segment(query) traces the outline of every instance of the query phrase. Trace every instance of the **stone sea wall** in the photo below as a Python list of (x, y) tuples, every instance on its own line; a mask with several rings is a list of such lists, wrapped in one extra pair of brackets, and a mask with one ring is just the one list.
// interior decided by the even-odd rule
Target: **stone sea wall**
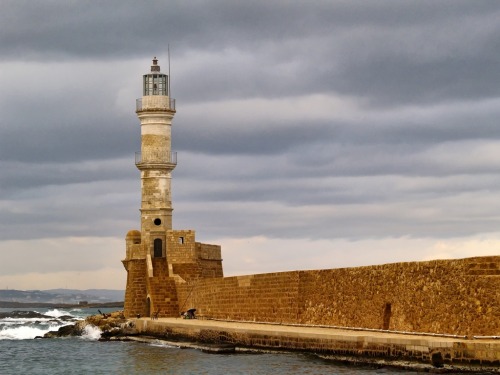
[(210, 318), (221, 319), (315, 325), (324, 325), (473, 336), (500, 336), (500, 256), (493, 256), (451, 260), (441, 260), (338, 269), (287, 272), (198, 280), (176, 285), (180, 309), (196, 308), (199, 314)]

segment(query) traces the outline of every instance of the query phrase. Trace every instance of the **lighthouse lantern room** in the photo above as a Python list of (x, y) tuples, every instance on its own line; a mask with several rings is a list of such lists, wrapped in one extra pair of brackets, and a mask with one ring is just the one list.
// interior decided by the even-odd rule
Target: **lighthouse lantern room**
[(146, 96), (155, 95), (159, 95), (168, 96), (168, 76), (160, 72), (160, 66), (158, 65), (158, 61), (155, 56), (153, 60), (153, 64), (151, 67), (151, 72), (143, 75), (143, 95)]

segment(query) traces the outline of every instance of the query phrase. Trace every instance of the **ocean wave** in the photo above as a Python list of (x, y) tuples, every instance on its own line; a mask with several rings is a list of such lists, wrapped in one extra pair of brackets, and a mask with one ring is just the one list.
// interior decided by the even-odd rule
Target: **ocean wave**
[(39, 312), (33, 311), (15, 311), (0, 313), (0, 327), (2, 324), (15, 323), (32, 324), (52, 322), (56, 323), (69, 322), (74, 322), (83, 319), (83, 318), (72, 315), (67, 315), (67, 312), (63, 311), (63, 312), (57, 310), (55, 311), (50, 311), (45, 314)]
[(67, 311), (63, 310), (54, 309), (46, 312), (16, 310), (8, 312), (4, 312), (0, 313), (0, 340), (18, 340), (33, 339), (38, 336), (42, 336), (49, 331), (56, 331), (62, 327), (82, 319), (83, 318), (74, 315)]
[[(62, 327), (68, 326), (85, 319), (88, 316), (96, 313), (94, 309), (70, 308), (65, 309), (57, 308), (36, 307), (34, 310), (16, 310), (10, 311), (0, 310), (0, 340), (20, 340), (33, 339), (37, 337), (42, 337), (47, 333), (51, 331), (57, 331)], [(81, 339), (91, 341), (100, 340), (102, 331), (99, 328), (88, 325), (82, 334)]]
[(45, 313), (44, 314), (44, 315), (49, 316), (56, 318), (59, 318), (68, 316), (73, 317), (73, 315), (69, 312), (64, 310), (54, 309), (52, 310), (50, 310)]
[(91, 341), (95, 341), (100, 339), (102, 332), (99, 327), (94, 326), (89, 324), (84, 327), (81, 337), (82, 339)]
[(14, 327), (5, 326), (0, 331), (0, 340), (18, 340), (33, 339), (38, 336), (42, 336), (46, 333), (53, 330), (57, 330), (67, 324), (61, 324), (57, 325), (49, 325), (44, 327), (40, 326), (29, 325), (25, 325)]

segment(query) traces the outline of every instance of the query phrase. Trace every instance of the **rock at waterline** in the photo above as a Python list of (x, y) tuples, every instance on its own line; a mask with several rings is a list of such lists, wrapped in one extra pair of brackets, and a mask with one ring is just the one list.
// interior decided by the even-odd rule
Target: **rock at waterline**
[(118, 311), (110, 314), (105, 314), (89, 316), (84, 320), (76, 322), (75, 324), (64, 326), (55, 331), (51, 331), (46, 333), (42, 338), (54, 338), (72, 336), (81, 336), (84, 331), (86, 326), (89, 325), (97, 327), (103, 332), (101, 337), (107, 337), (115, 335), (121, 331), (121, 329), (127, 321), (124, 316), (122, 311)]
[(83, 330), (84, 329), (79, 326), (79, 322), (72, 325), (69, 325), (61, 327), (56, 331), (50, 331), (45, 334), (44, 334), (43, 338), (53, 338), (60, 337), (75, 336), (79, 336), (82, 334)]

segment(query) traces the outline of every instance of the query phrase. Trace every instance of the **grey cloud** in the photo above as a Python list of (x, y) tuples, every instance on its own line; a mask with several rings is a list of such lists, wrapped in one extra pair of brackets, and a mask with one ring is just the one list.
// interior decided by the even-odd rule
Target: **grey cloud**
[[(264, 97), (291, 96), (317, 92), (339, 92), (364, 98), (374, 105), (389, 105), (412, 102), (428, 103), (437, 101), (499, 95), (493, 77), (498, 76), (499, 46), (498, 8), (494, 2), (444, 1), (421, 1), (417, 4), (404, 1), (387, 1), (370, 4), (363, 2), (316, 2), (314, 7), (304, 3), (256, 2), (246, 4), (218, 1), (208, 4), (201, 2), (172, 2), (152, 1), (146, 6), (132, 2), (71, 3), (59, 2), (29, 4), (19, 1), (7, 3), (3, 13), (0, 55), (10, 60), (39, 59), (119, 59), (147, 54), (166, 54), (166, 43), (171, 42), (178, 65), (193, 59), (200, 53), (207, 55), (197, 68), (173, 77), (180, 83), (177, 92), (183, 100), (225, 99), (231, 97)], [(226, 55), (227, 51), (238, 51), (243, 59), (230, 60), (235, 56)]]
[(74, 162), (76, 163), (62, 162), (58, 163), (8, 162), (4, 161), (0, 162), (0, 167), (2, 171), (2, 177), (0, 180), (0, 188), (5, 196), (18, 193), (20, 189), (25, 188), (33, 191), (42, 187), (54, 185), (61, 186), (81, 183), (101, 181), (130, 180), (137, 178), (138, 172), (134, 167), (134, 161), (132, 156), (131, 158), (108, 160), (103, 160), (96, 162), (92, 160), (85, 162)]
[[(128, 153), (132, 154), (139, 146), (131, 140), (137, 135), (128, 131), (118, 132), (114, 129), (105, 128), (93, 129), (84, 121), (76, 121), (71, 123), (71, 127), (57, 131), (49, 126), (31, 132), (31, 137), (20, 135), (28, 133), (21, 130), (9, 131), (4, 131), (2, 135), (0, 157), (5, 160), (16, 161), (49, 162), (60, 161), (97, 160), (108, 157), (119, 157)], [(90, 130), (94, 130), (92, 136), (88, 136)]]
[[(3, 114), (0, 124), (0, 160), (6, 161), (69, 162), (77, 160), (95, 160), (101, 158), (116, 158), (131, 152), (140, 145), (137, 136), (139, 129), (136, 119), (128, 113), (123, 113), (115, 104), (116, 98), (120, 90), (116, 77), (102, 72), (96, 72), (92, 77), (88, 77), (91, 67), (87, 67), (85, 72), (78, 71), (79, 65), (67, 64), (61, 67), (33, 66), (35, 73), (31, 75), (23, 74), (23, 67), (19, 69), (9, 66), (12, 76), (6, 77), (0, 91), (1, 98), (0, 109)], [(134, 101), (130, 99), (130, 111), (133, 115)], [(88, 83), (94, 81), (95, 85)]]
[[(438, 144), (477, 140), (499, 140), (500, 132), (497, 123), (498, 112), (495, 102), (478, 106), (465, 102), (447, 106), (440, 111), (434, 106), (428, 109), (392, 111), (370, 112), (360, 121), (357, 113), (352, 114), (353, 120), (310, 120), (299, 118), (295, 120), (266, 120), (248, 118), (232, 119), (209, 117), (202, 118), (204, 112), (187, 119), (181, 117), (174, 128), (174, 143), (180, 151), (196, 152), (217, 155), (243, 155), (248, 154), (264, 155), (287, 154), (306, 174), (314, 173), (315, 169), (334, 163), (346, 171), (336, 168), (335, 173), (349, 174), (349, 170), (354, 174), (406, 173), (431, 174), (448, 172), (440, 168), (434, 170), (427, 160), (421, 167), (411, 159), (415, 154), (421, 154)], [(373, 170), (373, 163), (381, 155), (387, 155), (386, 159), (379, 160), (385, 164)], [(461, 172), (474, 172), (470, 169), (464, 168)], [(449, 173), (457, 173), (457, 169), (451, 168)], [(254, 124), (264, 120), (263, 124)], [(390, 160), (397, 155), (398, 159)]]
[[(200, 167), (180, 164), (175, 174), (175, 178), (182, 187), (175, 190), (177, 199), (199, 203), (215, 201), (222, 202), (256, 202), (279, 201), (287, 204), (362, 203), (377, 201), (398, 201), (401, 197), (412, 196), (417, 200), (433, 191), (438, 196), (445, 196), (451, 192), (491, 189), (492, 179), (500, 169), (500, 164), (486, 155), (482, 161), (476, 161), (480, 156), (473, 153), (470, 149), (477, 150), (477, 145), (459, 144), (417, 154), (406, 154), (394, 152), (381, 152), (373, 148), (369, 149), (363, 148), (357, 154), (330, 159), (322, 164), (300, 160), (300, 156), (279, 156), (253, 160), (246, 158), (233, 157), (234, 167), (230, 167), (219, 159), (203, 157), (193, 159)], [(399, 191), (390, 185), (385, 187), (382, 181), (396, 181), (406, 184), (404, 189)], [(465, 156), (462, 150), (468, 150)], [(207, 187), (206, 181), (212, 181)], [(457, 186), (454, 181), (461, 181)], [(409, 190), (408, 185), (415, 187)]]
[(2, 240), (17, 239), (27, 239), (81, 236), (115, 236), (120, 238), (124, 237), (127, 231), (137, 225), (140, 188), (137, 180), (115, 180), (113, 181), (100, 181), (82, 184), (49, 185), (44, 187), (25, 188), (17, 190), (17, 195), (12, 193), (0, 201), (0, 236)]
[(198, 48), (210, 48), (226, 44), (242, 44), (257, 45), (259, 39), (274, 36), (284, 39), (307, 35), (318, 35), (359, 24), (401, 26), (426, 24), (471, 14), (483, 15), (498, 10), (494, 1), (484, 1), (472, 4), (468, 1), (421, 1), (417, 4), (409, 1), (383, 1), (371, 4), (359, 1), (319, 1), (312, 5), (299, 2), (267, 2), (237, 3), (225, 1), (213, 1), (209, 3), (201, 1), (149, 1), (147, 6), (133, 1), (107, 1), (96, 3), (83, 1), (76, 3), (57, 1), (38, 3), (11, 0), (3, 3), (2, 32), (2, 55), (20, 56), (25, 51), (47, 56), (112, 56), (129, 55), (131, 50), (141, 54), (158, 46), (158, 41), (167, 39)]
[(309, 143), (323, 137), (334, 140), (335, 125), (325, 124), (309, 124), (305, 126), (299, 121), (295, 123), (290, 123), (285, 127), (280, 124), (269, 123), (265, 128), (256, 130), (237, 123), (229, 124), (217, 131), (211, 130), (209, 121), (203, 124), (207, 131), (200, 132), (198, 128), (200, 124), (190, 124), (189, 128), (179, 129), (175, 137), (178, 146), (181, 150), (221, 154), (273, 154), (285, 152), (297, 146)]
[[(197, 206), (195, 210), (189, 205), (179, 204), (180, 213), (176, 218), (176, 224), (192, 227), (199, 223), (203, 233), (210, 238), (215, 238), (230, 235), (235, 237), (262, 236), (273, 238), (305, 238), (314, 239), (348, 238), (354, 240), (366, 238), (408, 237), (425, 238), (431, 237), (440, 238), (463, 237), (477, 233), (497, 232), (496, 209), (478, 209), (473, 205), (467, 205), (462, 201), (465, 197), (473, 201), (492, 204), (500, 195), (496, 192), (486, 195), (474, 193), (468, 194), (456, 194), (445, 197), (419, 199), (418, 203), (409, 201), (400, 202), (383, 200), (367, 203), (360, 202), (351, 204), (324, 204), (320, 206), (292, 206), (275, 202), (256, 205), (251, 202), (247, 204), (237, 203), (221, 206), (219, 202), (212, 202)], [(190, 216), (196, 212), (196, 218)]]

